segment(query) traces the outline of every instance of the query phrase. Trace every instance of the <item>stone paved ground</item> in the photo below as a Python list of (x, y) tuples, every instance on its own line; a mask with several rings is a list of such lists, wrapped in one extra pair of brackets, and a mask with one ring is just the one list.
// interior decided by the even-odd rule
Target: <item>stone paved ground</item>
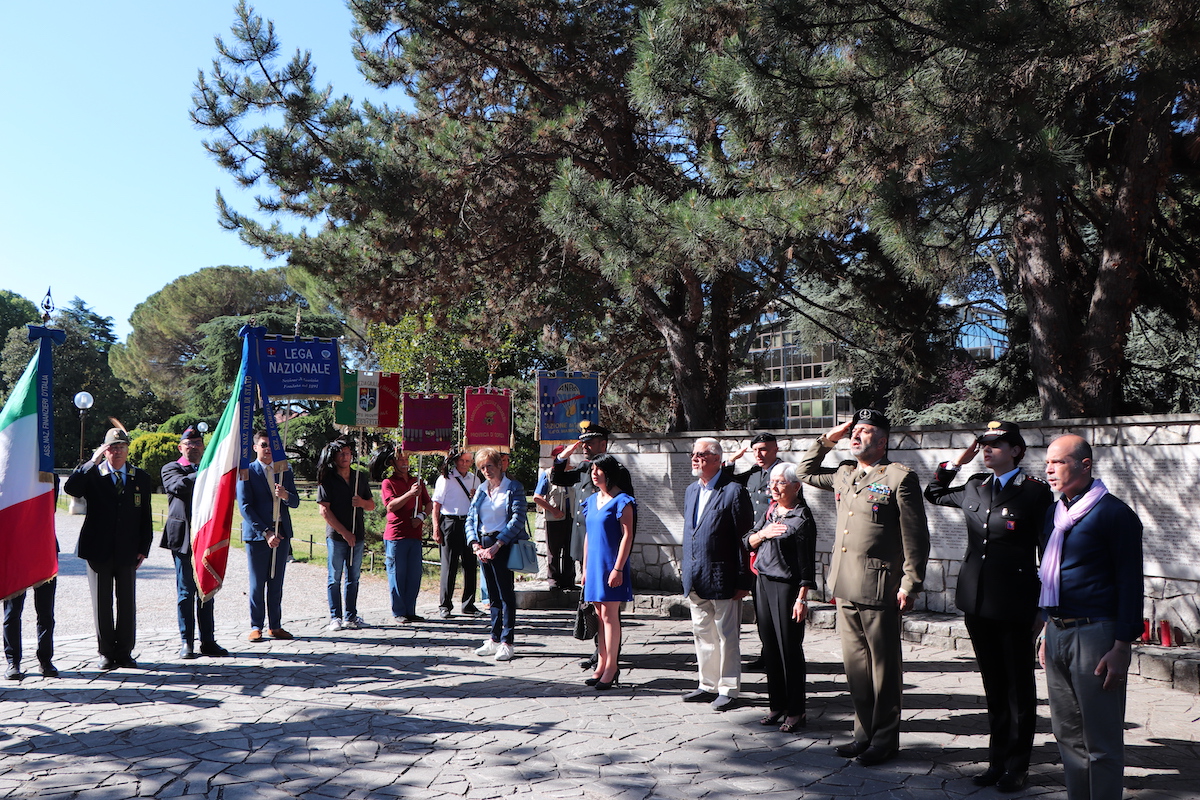
[[(830, 746), (848, 738), (850, 712), (833, 632), (811, 629), (806, 647), (810, 669), (809, 729), (797, 737), (754, 724), (764, 711), (762, 675), (747, 675), (742, 707), (722, 715), (678, 699), (695, 681), (689, 629), (685, 621), (635, 616), (627, 620), (622, 686), (604, 695), (583, 687), (578, 661), (590, 648), (569, 636), (570, 615), (560, 611), (523, 611), (519, 617), (517, 659), (501, 665), (471, 653), (483, 638), (482, 624), (458, 618), (401, 629), (391, 625), (333, 634), (324, 631), (323, 571), (297, 564), (290, 568), (285, 622), (298, 639), (252, 645), (244, 639), (245, 604), (234, 588), (241, 554), (233, 554), (229, 586), (218, 599), (219, 638), (236, 657), (182, 661), (177, 658), (166, 553), (158, 550), (141, 580), (139, 670), (97, 671), (85, 597), (65, 555), (60, 610), (64, 632), (58, 639), (60, 679), (29, 678), (0, 685), (0, 797), (107, 798), (390, 798), (523, 796), (541, 798), (1005, 798), (968, 780), (985, 754), (986, 726), (979, 682), (970, 659), (959, 652), (906, 643), (906, 705), (901, 757), (871, 770), (836, 757)], [(1134, 679), (1129, 696), (1127, 796), (1138, 800), (1200, 798), (1200, 703), (1196, 696)], [(1031, 786), (1021, 797), (1065, 799), (1041, 684), (1041, 714)], [(373, 622), (388, 619), (384, 590), (376, 580), (364, 588), (363, 615)], [(33, 643), (27, 609), (27, 649)]]

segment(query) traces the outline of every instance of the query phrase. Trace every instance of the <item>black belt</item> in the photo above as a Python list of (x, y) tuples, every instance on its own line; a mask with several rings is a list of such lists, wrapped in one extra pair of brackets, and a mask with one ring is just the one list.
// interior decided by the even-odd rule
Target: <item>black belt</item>
[(1077, 627), (1089, 624), (1112, 621), (1112, 618), (1104, 617), (1076, 617), (1066, 618), (1050, 615), (1047, 617), (1057, 628), (1062, 629)]
[(467, 515), (455, 515), (443, 513), (439, 515), (443, 518), (446, 518), (456, 520), (465, 520), (467, 517)]

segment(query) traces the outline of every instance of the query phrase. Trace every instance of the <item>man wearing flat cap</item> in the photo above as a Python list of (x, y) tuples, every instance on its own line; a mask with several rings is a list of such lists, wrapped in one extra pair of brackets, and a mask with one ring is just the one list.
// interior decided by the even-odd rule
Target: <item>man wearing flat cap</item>
[[(586, 520), (581, 511), (587, 499), (598, 490), (591, 478), (591, 459), (607, 452), (610, 429), (598, 424), (584, 419), (579, 426), (579, 436), (577, 440), (564, 448), (553, 460), (550, 478), (551, 485), (566, 487), (576, 486), (575, 499), (576, 504), (570, 544), (570, 558), (576, 561), (583, 562), (587, 535)], [(570, 458), (581, 448), (587, 458), (575, 467), (570, 466)], [(598, 657), (598, 651), (589, 659), (585, 659), (581, 665), (585, 669), (594, 667)]]
[[(1034, 629), (1040, 586), (1037, 575), (1037, 555), (1039, 542), (1052, 495), (1046, 483), (1024, 472), (1019, 465), (1027, 451), (1018, 425), (1005, 421), (993, 421), (955, 461), (941, 464), (925, 492), (926, 500), (938, 505), (962, 509), (966, 523), (967, 543), (957, 585), (956, 600), (972, 640), (987, 700), (990, 735), (988, 768), (972, 778), (977, 786), (995, 785), (1000, 792), (1017, 792), (1026, 785), (1037, 718), (1037, 702), (1034, 669)], [(981, 451), (986, 469), (956, 486), (951, 486), (960, 470)]]
[(87, 511), (79, 536), (76, 555), (87, 562), (87, 573), (102, 671), (120, 667), (137, 668), (133, 656), (136, 631), (135, 579), (137, 570), (148, 555), (152, 542), (151, 496), (155, 487), (153, 479), (145, 472), (127, 463), (130, 438), (123, 429), (111, 428), (91, 458), (70, 475), (64, 485), (66, 494), (87, 500)]
[[(808, 485), (836, 493), (837, 523), (829, 581), (829, 591), (837, 599), (838, 625), (848, 686), (855, 712), (854, 741), (837, 747), (837, 754), (871, 767), (889, 760), (898, 752), (903, 674), (900, 635), (900, 615), (913, 608), (916, 595), (922, 588), (930, 546), (928, 528), (919, 482), (912, 470), (887, 459), (890, 422), (884, 414), (874, 409), (861, 409), (848, 422), (834, 428), (814, 442), (796, 468)], [(853, 459), (833, 468), (821, 466), (827, 451), (848, 435)]]
[(198, 623), (201, 644), (199, 652), (203, 655), (217, 657), (229, 656), (229, 652), (215, 642), (214, 621), (214, 600), (200, 601), (195, 581), (191, 544), (192, 496), (199, 464), (204, 452), (203, 435), (195, 427), (187, 427), (178, 446), (182, 458), (163, 466), (161, 473), (162, 484), (169, 498), (168, 513), (159, 546), (171, 550), (176, 570), (178, 619), (181, 641), (180, 658), (191, 660), (197, 657), (194, 642)]

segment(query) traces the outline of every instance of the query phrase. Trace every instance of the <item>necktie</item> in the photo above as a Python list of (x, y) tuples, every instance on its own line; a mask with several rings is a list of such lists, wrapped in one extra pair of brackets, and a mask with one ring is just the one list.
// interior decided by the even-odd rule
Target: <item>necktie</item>
[(121, 472), (117, 471), (113, 473), (114, 477), (114, 481), (116, 490), (119, 497), (123, 492), (123, 477)]

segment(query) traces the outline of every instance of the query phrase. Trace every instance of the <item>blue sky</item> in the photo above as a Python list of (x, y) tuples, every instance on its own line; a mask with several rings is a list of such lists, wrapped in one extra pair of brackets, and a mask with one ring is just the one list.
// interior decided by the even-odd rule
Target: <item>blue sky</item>
[[(252, 195), (234, 187), (201, 145), (205, 135), (190, 122), (191, 96), (198, 69), (209, 70), (215, 52), (214, 35), (228, 36), (235, 3), (209, 0), (187, 3), (129, 0), (100, 3), (69, 0), (48, 6), (16, 0), (0, 4), (0, 97), (6, 115), (0, 127), (3, 185), (0, 195), (0, 286), (39, 303), (49, 285), (60, 308), (77, 295), (101, 315), (112, 317), (119, 338), (129, 334), (128, 318), (137, 304), (179, 276), (213, 265), (277, 266), (217, 225), (214, 200), (217, 187), (239, 210), (252, 211)], [(341, 0), (259, 0), (252, 5), (259, 14), (273, 20), (287, 57), (297, 49), (312, 50), (319, 85), (332, 84), (336, 94), (378, 97), (361, 78), (350, 53), (352, 16)], [(398, 92), (386, 100), (402, 102)]]

